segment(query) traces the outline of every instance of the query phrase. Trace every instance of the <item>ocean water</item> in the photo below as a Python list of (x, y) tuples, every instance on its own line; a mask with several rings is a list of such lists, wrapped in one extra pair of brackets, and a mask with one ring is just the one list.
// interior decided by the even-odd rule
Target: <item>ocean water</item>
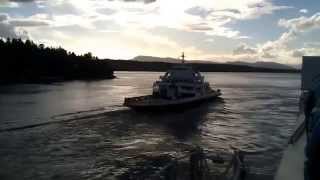
[(110, 179), (115, 178), (124, 173), (148, 156), (156, 156), (162, 154), (183, 154), (186, 146), (199, 146), (205, 149), (216, 152), (226, 152), (236, 147), (247, 153), (246, 159), (250, 166), (253, 173), (265, 175), (272, 177), (280, 160), (282, 151), (285, 147), (297, 121), (300, 80), (300, 74), (239, 73), (202, 73), (214, 88), (222, 89), (222, 99), (215, 102), (207, 103), (182, 112), (148, 113), (136, 112), (122, 106), (124, 97), (136, 96), (150, 94), (153, 81), (157, 80), (162, 73), (148, 72), (116, 72), (118, 78), (111, 80), (89, 81), (74, 81), (50, 84), (29, 84), (0, 86), (0, 179)]

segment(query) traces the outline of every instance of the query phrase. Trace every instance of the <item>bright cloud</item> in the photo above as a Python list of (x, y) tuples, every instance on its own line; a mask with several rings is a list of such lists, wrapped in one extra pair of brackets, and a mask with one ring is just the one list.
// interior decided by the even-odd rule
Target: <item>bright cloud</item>
[(308, 17), (302, 16), (302, 17), (290, 19), (280, 19), (279, 21), (279, 25), (288, 28), (290, 28), (296, 31), (304, 31), (315, 28), (319, 28), (320, 26), (320, 13), (317, 13), (310, 17)]
[(246, 45), (241, 45), (233, 51), (245, 54), (251, 54), (256, 53), (261, 59), (268, 60), (276, 60), (282, 62), (282, 63), (290, 61), (291, 62), (298, 63), (303, 55), (316, 55), (320, 53), (319, 42), (308, 43), (304, 43), (301, 48), (293, 48), (289, 46), (302, 35), (308, 33), (309, 30), (313, 30), (320, 29), (320, 13), (317, 13), (309, 17), (302, 16), (297, 18), (287, 19), (280, 19), (278, 23), (279, 27), (284, 27), (289, 30), (283, 33), (282, 33), (280, 37), (273, 41), (268, 41), (262, 44), (258, 44), (257, 47), (249, 47)]
[(308, 13), (308, 10), (306, 9), (300, 9), (299, 11), (300, 13), (304, 13), (304, 14)]
[[(315, 46), (316, 42), (309, 42), (308, 45), (300, 39), (301, 34), (306, 35), (311, 31), (319, 29), (320, 25), (320, 12), (308, 17), (300, 15), (312, 12), (312, 7), (306, 6), (298, 11), (294, 4), (279, 4), (275, 1), (269, 0), (186, 0), (182, 1), (176, 0), (4, 0), (0, 1), (0, 37), (28, 37), (38, 42), (45, 42), (50, 45), (60, 45), (68, 49), (81, 53), (90, 51), (102, 58), (131, 58), (138, 55), (171, 56), (176, 57), (181, 51), (185, 51), (191, 59), (196, 59), (243, 60), (257, 61), (262, 60), (285, 62), (289, 61), (296, 62), (301, 55), (318, 53), (319, 46)], [(254, 23), (265, 26), (266, 32), (260, 37), (255, 33), (244, 31), (238, 24)], [(289, 17), (285, 12), (296, 12), (299, 17), (295, 18)], [(272, 38), (269, 34), (268, 30), (277, 32)], [(164, 31), (161, 35), (156, 33), (155, 29), (160, 29)], [(253, 25), (250, 29), (256, 29)], [(182, 32), (187, 36), (181, 36)], [(189, 38), (194, 39), (191, 43)], [(191, 35), (196, 37), (186, 37)]]
[(242, 44), (238, 46), (233, 52), (234, 55), (245, 54), (256, 54), (257, 52), (258, 51), (254, 48), (250, 47), (249, 46), (245, 44)]

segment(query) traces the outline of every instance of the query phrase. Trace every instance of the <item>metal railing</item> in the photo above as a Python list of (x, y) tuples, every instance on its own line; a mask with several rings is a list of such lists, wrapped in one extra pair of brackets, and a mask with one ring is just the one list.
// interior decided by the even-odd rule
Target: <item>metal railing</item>
[(196, 148), (191, 151), (185, 155), (181, 157), (174, 158), (166, 165), (160, 168), (151, 175), (147, 177), (139, 177), (138, 180), (144, 180), (148, 179), (153, 180), (244, 180), (246, 173), (248, 169), (244, 163), (244, 155), (241, 151), (235, 150), (232, 155), (231, 159), (224, 158), (218, 154), (206, 151), (200, 148)]

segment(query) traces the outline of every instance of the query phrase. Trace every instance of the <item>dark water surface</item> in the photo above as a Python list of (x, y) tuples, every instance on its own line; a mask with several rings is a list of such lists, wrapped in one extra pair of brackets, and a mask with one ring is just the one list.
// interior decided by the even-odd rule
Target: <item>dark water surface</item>
[[(124, 97), (150, 94), (152, 83), (163, 73), (137, 72), (117, 72), (118, 79), (97, 81), (77, 81), (46, 85), (13, 85), (0, 87), (0, 138), (0, 179), (111, 179), (133, 167), (143, 156), (163, 154), (182, 154), (187, 145), (197, 145), (212, 151), (230, 151), (231, 147), (236, 147), (250, 154), (248, 158), (252, 171), (263, 174), (272, 175), (280, 159), (282, 150), (286, 145), (289, 136), (295, 125), (298, 108), (298, 102), (300, 82), (300, 75), (296, 74), (235, 73), (204, 73), (208, 81), (215, 87), (221, 89), (223, 100), (203, 105), (183, 112), (165, 113), (139, 113), (121, 106)], [(40, 123), (42, 126), (11, 131), (2, 131), (14, 128), (27, 126)], [(77, 120), (69, 121), (68, 120), (81, 117)]]

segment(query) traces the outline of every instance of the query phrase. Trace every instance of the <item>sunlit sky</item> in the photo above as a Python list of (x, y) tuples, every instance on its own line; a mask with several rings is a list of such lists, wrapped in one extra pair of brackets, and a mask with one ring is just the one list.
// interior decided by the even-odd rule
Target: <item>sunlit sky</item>
[(49, 46), (61, 46), (66, 49), (81, 54), (91, 52), (100, 58), (129, 59), (139, 55), (148, 55), (162, 57), (178, 57), (183, 50), (189, 59), (210, 60), (219, 62), (230, 61), (271, 61), (290, 64), (300, 63), (302, 55), (319, 55), (320, 49), (320, 0), (203, 0), (0, 0), (0, 37), (17, 37), (28, 38), (38, 43), (43, 43)]

